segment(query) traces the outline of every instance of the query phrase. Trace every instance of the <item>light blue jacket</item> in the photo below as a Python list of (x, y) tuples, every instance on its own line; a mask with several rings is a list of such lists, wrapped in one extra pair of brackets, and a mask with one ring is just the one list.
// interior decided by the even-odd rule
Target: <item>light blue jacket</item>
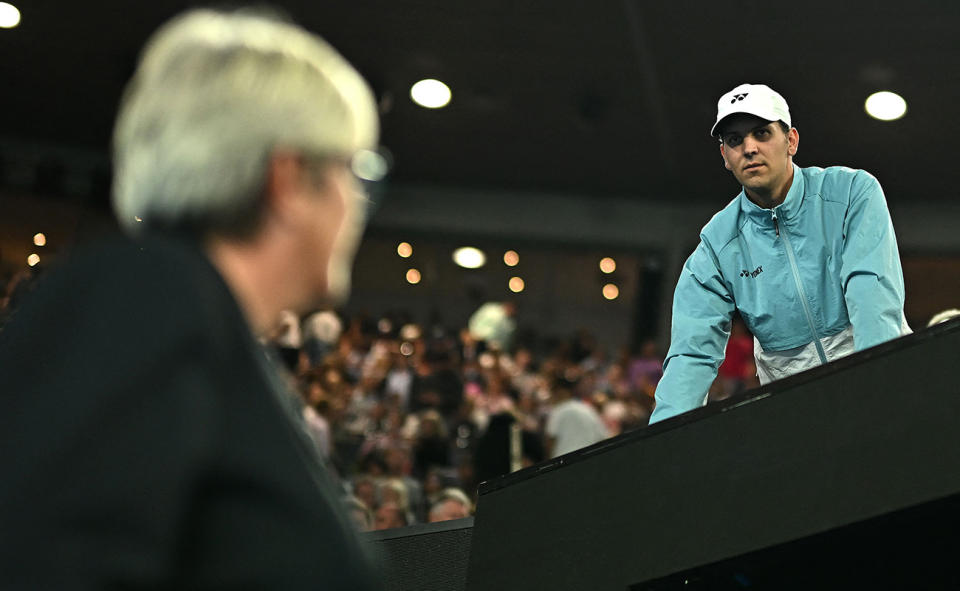
[(664, 364), (664, 374), (656, 389), (656, 407), (650, 423), (702, 406), (724, 356), (734, 309), (738, 311), (764, 351), (788, 351), (814, 342), (817, 353), (806, 367), (828, 362), (822, 342), (852, 326), (855, 350), (861, 350), (899, 336), (903, 326), (904, 284), (894, 231), (880, 183), (869, 173), (844, 167), (802, 168), (794, 165), (794, 179), (783, 204), (766, 210), (752, 203), (743, 191), (702, 229), (700, 244), (684, 265), (674, 295), (671, 345)]

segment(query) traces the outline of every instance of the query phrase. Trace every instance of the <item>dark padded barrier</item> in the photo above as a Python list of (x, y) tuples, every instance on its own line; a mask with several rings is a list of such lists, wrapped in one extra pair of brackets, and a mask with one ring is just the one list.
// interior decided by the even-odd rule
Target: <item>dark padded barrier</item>
[(471, 537), (474, 517), (455, 520), (366, 533), (362, 535), (365, 542), (373, 545), (384, 564), (384, 573), (387, 591), (463, 591), (466, 587), (466, 572), (471, 545)]
[(942, 583), (948, 576), (944, 570), (930, 567), (944, 552), (929, 554), (944, 544), (953, 562), (960, 540), (943, 522), (957, 523), (960, 488), (960, 321), (951, 322), (894, 341), (722, 402), (481, 485), (468, 573), (468, 591), (523, 589), (580, 590), (737, 589), (752, 586), (750, 577), (770, 583), (766, 588), (789, 588), (798, 577), (816, 577), (819, 566), (849, 567), (846, 574), (822, 570), (822, 574), (857, 581), (855, 571), (867, 563), (878, 569), (895, 554), (913, 566), (900, 576), (927, 576)]

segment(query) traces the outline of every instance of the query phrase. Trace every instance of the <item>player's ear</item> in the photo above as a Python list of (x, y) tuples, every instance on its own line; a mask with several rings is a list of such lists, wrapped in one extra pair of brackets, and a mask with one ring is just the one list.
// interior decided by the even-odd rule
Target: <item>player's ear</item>
[(725, 168), (728, 170), (732, 170), (731, 166), (729, 162), (726, 157), (724, 144), (721, 142), (719, 148), (720, 146), (720, 152), (724, 162)]
[(796, 128), (792, 128), (787, 132), (788, 146), (788, 155), (793, 156), (797, 153), (799, 141), (799, 134)]

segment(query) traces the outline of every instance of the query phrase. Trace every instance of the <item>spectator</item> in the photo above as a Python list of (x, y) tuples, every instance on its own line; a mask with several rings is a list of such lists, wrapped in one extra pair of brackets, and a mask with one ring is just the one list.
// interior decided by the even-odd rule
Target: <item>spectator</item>
[(439, 499), (433, 504), (429, 513), (429, 523), (433, 523), (450, 520), (465, 518), (470, 516), (473, 510), (471, 502), (467, 495), (460, 490), (455, 488), (448, 488), (443, 491)]
[(383, 530), (403, 527), (410, 524), (407, 520), (406, 513), (400, 506), (395, 503), (382, 503), (375, 513), (374, 530)]
[(363, 532), (372, 531), (374, 522), (373, 519), (373, 513), (364, 502), (357, 498), (352, 496), (346, 498), (345, 502), (348, 514), (357, 527), (358, 531)]
[(554, 406), (550, 413), (547, 421), (546, 432), (548, 440), (547, 449), (550, 457), (556, 457), (596, 443), (608, 437), (609, 433), (601, 418), (593, 407), (574, 397), (573, 392), (574, 384), (562, 377), (555, 381), (554, 392)]
[(414, 459), (413, 476), (422, 479), (431, 467), (444, 466), (450, 466), (450, 444), (443, 418), (439, 413), (433, 410), (427, 410), (420, 416), (419, 427), (414, 448)]

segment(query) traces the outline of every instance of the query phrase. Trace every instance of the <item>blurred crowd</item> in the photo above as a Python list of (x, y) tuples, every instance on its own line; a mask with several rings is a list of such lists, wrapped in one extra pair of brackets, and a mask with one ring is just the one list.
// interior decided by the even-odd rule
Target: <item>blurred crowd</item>
[[(368, 531), (472, 516), (479, 483), (647, 425), (654, 403), (654, 391), (662, 373), (663, 355), (653, 340), (642, 341), (635, 349), (610, 347), (584, 328), (566, 338), (544, 337), (531, 330), (517, 331), (515, 306), (508, 302), (489, 302), (479, 307), (465, 327), (417, 324), (401, 311), (377, 317), (322, 311), (302, 319), (288, 313), (263, 343), (287, 375), (291, 393), (300, 397), (305, 425), (319, 453), (342, 485), (347, 508), (361, 530)], [(755, 385), (751, 337), (739, 320), (734, 325), (726, 360), (708, 397), (720, 400)], [(5, 317), (29, 291), (36, 278), (33, 272), (8, 283), (2, 308)]]
[[(289, 314), (269, 341), (279, 360), (289, 371), (292, 389), (302, 394), (304, 419), (319, 452), (342, 482), (348, 507), (362, 530), (383, 529), (471, 516), (479, 483), (646, 425), (653, 407), (655, 386), (661, 377), (663, 357), (652, 339), (633, 349), (612, 350), (585, 329), (567, 338), (542, 338), (532, 332), (517, 332), (511, 303), (491, 302), (480, 307), (465, 327), (423, 326), (396, 312), (376, 319), (360, 314), (347, 318), (327, 310), (301, 320)], [(711, 393), (711, 399), (725, 398), (751, 385), (748, 376), (752, 374), (752, 338), (739, 326), (730, 342), (732, 354)]]

